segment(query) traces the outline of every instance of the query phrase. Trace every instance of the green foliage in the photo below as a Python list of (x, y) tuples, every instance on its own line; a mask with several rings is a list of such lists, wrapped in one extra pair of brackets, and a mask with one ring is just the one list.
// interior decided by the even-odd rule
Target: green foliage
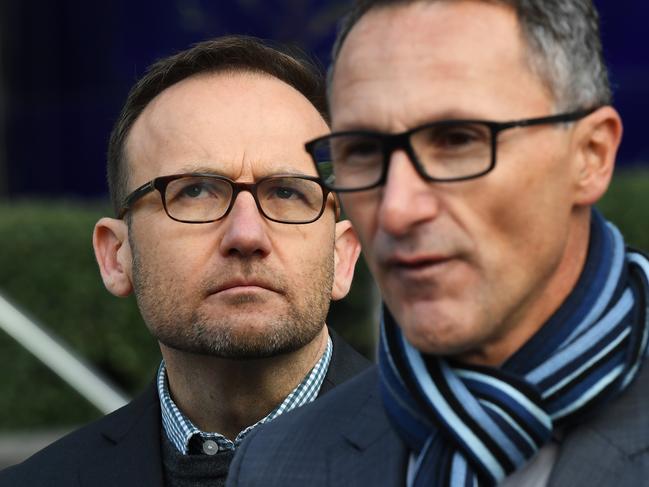
[[(133, 298), (117, 299), (104, 289), (93, 254), (91, 236), (94, 224), (102, 216), (110, 213), (109, 206), (76, 202), (25, 201), (0, 204), (0, 293), (60, 338), (84, 359), (133, 396), (152, 378), (160, 358), (158, 346), (146, 329)], [(33, 428), (43, 426), (62, 426), (87, 422), (100, 414), (95, 408), (0, 329), (0, 369), (6, 371), (0, 383), (0, 430)], [(352, 289), (353, 301), (348, 299), (333, 304), (327, 321), (368, 356), (373, 355), (373, 335), (367, 330), (373, 326), (364, 288), (370, 289), (371, 279), (364, 266), (360, 266)]]
[(649, 253), (649, 169), (633, 169), (631, 170), (621, 171), (617, 173), (609, 190), (598, 206), (605, 216), (617, 225), (625, 237), (627, 244)]
[[(36, 320), (49, 328), (85, 359), (129, 393), (134, 395), (152, 378), (160, 357), (157, 345), (142, 322), (134, 299), (116, 299), (104, 289), (95, 262), (91, 244), (92, 229), (97, 219), (110, 212), (106, 205), (72, 202), (24, 202), (0, 203), (0, 292)], [(86, 422), (100, 415), (98, 411), (9, 337), (0, 330), (0, 369), (4, 372), (0, 381), (0, 430), (72, 425)], [(646, 201), (649, 190), (649, 171), (637, 171), (618, 174), (609, 192), (599, 206), (607, 217), (618, 225), (630, 244), (649, 251), (649, 205)], [(375, 348), (377, 294), (365, 265), (361, 263), (357, 268), (354, 284), (348, 298), (333, 304), (328, 319), (329, 323), (366, 355), (372, 356)]]
[(368, 269), (361, 257), (356, 267), (353, 284), (347, 297), (342, 300), (332, 303), (327, 320), (328, 325), (335, 329), (339, 333), (360, 352), (370, 359), (374, 359), (378, 329), (377, 321), (380, 298)]
[[(95, 262), (91, 244), (92, 229), (96, 220), (108, 210), (102, 206), (54, 202), (23, 202), (0, 205), (0, 292), (37, 321), (45, 325), (85, 359), (130, 393), (136, 392), (153, 376), (159, 357), (157, 346), (150, 337), (139, 316), (134, 299), (116, 299), (104, 289)], [(0, 383), (0, 429), (21, 429), (49, 425), (65, 425), (85, 422), (99, 415), (98, 411), (9, 337), (0, 330), (0, 366), (5, 373)]]

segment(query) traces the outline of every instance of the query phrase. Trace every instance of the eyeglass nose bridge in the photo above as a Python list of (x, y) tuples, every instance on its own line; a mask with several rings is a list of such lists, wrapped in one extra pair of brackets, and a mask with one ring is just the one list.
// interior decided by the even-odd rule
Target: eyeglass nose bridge
[[(138, 189), (129, 198), (129, 202), (134, 198), (139, 198), (147, 192), (157, 189), (161, 196), (163, 206), (167, 216), (173, 220), (185, 223), (209, 223), (221, 220), (230, 214), (240, 192), (247, 191), (252, 195), (259, 214), (267, 220), (280, 223), (303, 224), (314, 222), (321, 216), (324, 210), (329, 192), (316, 177), (301, 175), (278, 175), (265, 178), (255, 182), (236, 182), (224, 177), (211, 174), (193, 173), (175, 175), (159, 177)], [(225, 209), (220, 205), (219, 218), (195, 220), (187, 219), (173, 215), (166, 196), (168, 184), (173, 181), (184, 177), (201, 178), (208, 178), (221, 181), (229, 187), (231, 191), (229, 200)], [(305, 218), (298, 221), (273, 216), (271, 211), (263, 208), (262, 199), (258, 199), (258, 188), (270, 180), (276, 180), (283, 178), (295, 178), (308, 180), (316, 183), (322, 192), (322, 198), (320, 210), (313, 218)]]
[(260, 182), (245, 183), (247, 182), (237, 182), (229, 180), (225, 180), (230, 184), (232, 191), (229, 204), (225, 212), (218, 220), (222, 220), (228, 216), (234, 206), (237, 199), (240, 193), (247, 192), (251, 194), (255, 203), (257, 210), (261, 216), (269, 220), (270, 218), (263, 209), (259, 201), (257, 194), (257, 189)]
[(382, 134), (383, 156), (383, 166), (381, 178), (378, 184), (383, 186), (387, 181), (389, 168), (392, 155), (397, 150), (403, 150), (406, 154), (410, 162), (419, 176), (426, 182), (433, 180), (425, 171), (418, 159), (411, 144), (410, 139), (412, 131), (407, 131), (402, 133), (392, 134)]

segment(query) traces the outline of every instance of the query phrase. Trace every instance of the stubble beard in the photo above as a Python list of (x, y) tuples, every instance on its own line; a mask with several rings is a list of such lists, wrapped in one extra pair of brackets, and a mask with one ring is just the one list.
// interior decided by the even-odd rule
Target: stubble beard
[[(257, 266), (255, 276), (265, 272), (268, 277), (270, 273), (277, 288), (282, 290), (287, 305), (284, 310), (263, 315), (264, 324), (254, 327), (264, 332), (243, 333), (242, 328), (249, 328), (248, 321), (207, 312), (201, 308), (189, 310), (180, 290), (184, 288), (184, 283), (176, 280), (163, 281), (155, 277), (164, 275), (158, 266), (144, 264), (135, 247), (131, 245), (133, 253), (133, 269), (134, 291), (140, 311), (147, 326), (154, 337), (165, 346), (184, 352), (230, 359), (250, 359), (271, 357), (296, 351), (314, 340), (323, 327), (329, 307), (333, 278), (333, 251), (320, 266), (302, 274), (303, 279), (311, 288), (308, 292), (295, 283), (301, 280), (291, 280), (293, 287), (286, 279)], [(244, 295), (235, 300), (228, 301), (231, 306), (240, 306), (244, 310), (256, 305), (264, 307), (264, 299), (254, 295)], [(252, 266), (248, 263), (242, 263), (243, 268)], [(224, 268), (221, 272), (228, 273)]]

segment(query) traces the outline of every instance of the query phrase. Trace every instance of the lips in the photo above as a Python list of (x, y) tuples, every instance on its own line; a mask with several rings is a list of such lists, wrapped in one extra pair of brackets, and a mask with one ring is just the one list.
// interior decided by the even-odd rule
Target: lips
[(233, 289), (242, 288), (260, 288), (275, 292), (280, 292), (272, 282), (266, 280), (254, 278), (246, 278), (237, 277), (233, 278), (230, 278), (223, 282), (219, 283), (209, 290), (209, 294), (215, 294)]
[(439, 284), (442, 276), (446, 276), (449, 271), (455, 267), (451, 265), (457, 260), (454, 256), (437, 254), (428, 254), (424, 255), (400, 255), (389, 258), (384, 261), (384, 269), (395, 278), (404, 286), (411, 285), (426, 286)]
[(432, 255), (411, 256), (394, 256), (385, 260), (388, 267), (392, 267), (401, 268), (406, 270), (410, 269), (415, 270), (434, 266), (448, 262), (453, 259), (451, 256), (441, 255)]

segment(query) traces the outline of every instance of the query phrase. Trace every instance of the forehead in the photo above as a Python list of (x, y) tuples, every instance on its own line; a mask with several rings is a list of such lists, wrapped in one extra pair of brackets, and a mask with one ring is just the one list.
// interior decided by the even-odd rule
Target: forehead
[(424, 1), (376, 8), (365, 14), (351, 30), (341, 49), (334, 71), (331, 102), (334, 131), (355, 126), (396, 130), (438, 118), (464, 116), (496, 119), (522, 116), (525, 106), (546, 102), (549, 96), (543, 84), (527, 67), (525, 47), (515, 11), (505, 4), (470, 0), (428, 2)]
[(166, 89), (147, 106), (133, 126), (126, 143), (131, 175), (129, 186), (134, 187), (157, 176), (192, 171), (207, 171), (225, 175), (235, 179), (254, 179), (265, 175), (285, 172), (315, 174), (304, 148), (304, 142), (327, 132), (328, 127), (314, 106), (299, 92), (287, 84), (270, 76), (253, 73), (219, 73), (198, 75), (186, 79)]

